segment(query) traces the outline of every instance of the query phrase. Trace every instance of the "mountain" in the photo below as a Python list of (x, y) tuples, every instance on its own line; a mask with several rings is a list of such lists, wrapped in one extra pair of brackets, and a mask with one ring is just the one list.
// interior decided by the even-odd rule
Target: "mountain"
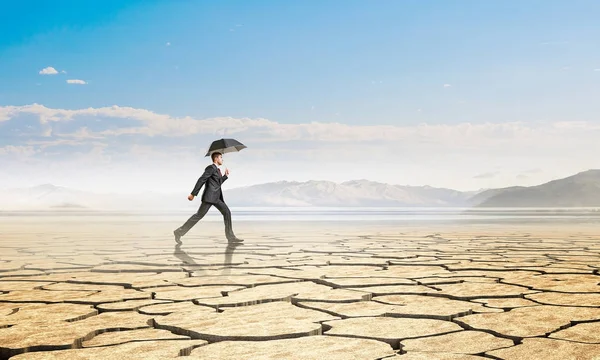
[[(462, 192), (450, 189), (436, 188), (428, 186), (400, 186), (365, 180), (356, 180), (340, 183), (313, 180), (304, 182), (282, 181), (230, 189), (225, 189), (224, 197), (229, 206), (239, 207), (246, 206), (264, 206), (279, 207), (296, 206), (305, 207), (309, 206), (344, 207), (354, 206), (359, 207), (382, 207), (387, 206), (410, 207), (458, 207), (469, 206), (469, 199), (477, 192)], [(172, 194), (101, 194), (85, 192), (48, 184), (29, 188), (0, 191), (0, 210), (36, 210), (43, 209), (66, 210), (175, 210), (188, 209), (198, 206), (198, 202), (191, 203), (185, 199), (186, 193)]]
[[(64, 211), (119, 210), (165, 209), (170, 210), (182, 207), (179, 201), (174, 203), (175, 196), (166, 194), (104, 194), (87, 192), (49, 184), (43, 184), (36, 187), (11, 189), (0, 191), (0, 210), (47, 210)], [(183, 197), (179, 194), (177, 198)]]
[(588, 170), (566, 178), (551, 181), (540, 185), (529, 187), (513, 187), (501, 189), (488, 190), (476, 195), (481, 201), (474, 203), (479, 207), (595, 207), (600, 206), (600, 170)]
[(53, 184), (44, 184), (35, 187), (18, 189), (10, 189), (0, 193), (2, 208), (9, 206), (12, 208), (27, 208), (34, 204), (38, 207), (56, 207), (65, 204), (69, 204), (77, 206), (84, 206), (76, 202), (87, 196), (85, 192), (52, 185)]
[(340, 183), (313, 180), (304, 182), (295, 182), (283, 181), (232, 189), (226, 192), (226, 201), (233, 206), (325, 206), (329, 207), (362, 206), (434, 207), (467, 206), (468, 200), (476, 193), (424, 186), (407, 186), (393, 185), (365, 180), (356, 180)]
[[(267, 206), (274, 207), (353, 207), (487, 207), (589, 207), (600, 206), (600, 170), (590, 170), (569, 177), (530, 187), (513, 187), (466, 192), (449, 189), (426, 186), (410, 186), (394, 185), (361, 179), (339, 183), (315, 180), (302, 182), (292, 181), (282, 181), (229, 189), (225, 189), (224, 197), (229, 206), (234, 207), (250, 206), (255, 207)], [(102, 194), (80, 191), (49, 184), (29, 188), (0, 191), (0, 210), (43, 210), (64, 211), (125, 210), (154, 210), (163, 211), (182, 210), (191, 211), (199, 206), (199, 201), (190, 202), (186, 199), (187, 193), (168, 194), (158, 193), (128, 194)]]
[(78, 204), (66, 203), (61, 203), (63, 204), (53, 205), (52, 204), (51, 208), (60, 209), (86, 209), (86, 207)]
[(517, 186), (512, 187), (503, 188), (495, 189), (487, 189), (478, 193), (471, 197), (468, 201), (471, 205), (476, 206), (481, 204), (485, 202), (491, 198), (504, 192), (509, 192), (518, 189), (524, 189), (527, 187)]

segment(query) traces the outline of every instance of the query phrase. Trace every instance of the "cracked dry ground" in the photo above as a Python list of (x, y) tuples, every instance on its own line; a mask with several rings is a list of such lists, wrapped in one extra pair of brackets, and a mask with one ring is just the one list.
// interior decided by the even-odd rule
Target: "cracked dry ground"
[(188, 359), (466, 359), (600, 359), (600, 243), (594, 229), (521, 226), (452, 226), (432, 228), (404, 228), (400, 226), (334, 225), (305, 223), (293, 225), (238, 224), (238, 235), (246, 239), (245, 245), (227, 249), (220, 223), (200, 223), (177, 249), (168, 231), (177, 224), (135, 223), (85, 225), (78, 223), (36, 225), (26, 222), (11, 224), (1, 223), (0, 258), (0, 359), (161, 359), (181, 357)]

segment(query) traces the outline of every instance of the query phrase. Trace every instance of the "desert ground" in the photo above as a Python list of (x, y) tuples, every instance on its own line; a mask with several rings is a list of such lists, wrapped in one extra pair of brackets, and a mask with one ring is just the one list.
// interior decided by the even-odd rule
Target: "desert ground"
[(227, 247), (222, 222), (201, 222), (183, 239), (183, 246), (176, 247), (171, 232), (180, 222), (130, 217), (16, 217), (0, 216), (0, 359), (162, 359), (182, 357), (186, 359), (331, 359), (434, 359), (600, 359), (600, 226), (593, 224), (546, 223), (542, 224), (426, 224), (351, 222), (234, 222), (235, 234), (246, 240), (243, 246)]

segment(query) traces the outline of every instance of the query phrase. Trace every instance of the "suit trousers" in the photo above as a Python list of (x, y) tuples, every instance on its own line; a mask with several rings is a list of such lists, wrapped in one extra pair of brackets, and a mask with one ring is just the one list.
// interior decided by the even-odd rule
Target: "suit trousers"
[(231, 213), (226, 203), (219, 199), (214, 204), (212, 203), (202, 202), (197, 212), (188, 219), (177, 231), (181, 236), (185, 235), (196, 223), (204, 217), (210, 208), (213, 204), (221, 213), (223, 215), (225, 227), (225, 233), (228, 240), (234, 236), (232, 228), (232, 224)]

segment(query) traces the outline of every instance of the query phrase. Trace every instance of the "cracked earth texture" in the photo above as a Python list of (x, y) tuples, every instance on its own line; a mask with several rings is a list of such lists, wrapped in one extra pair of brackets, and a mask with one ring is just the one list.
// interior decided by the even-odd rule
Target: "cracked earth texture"
[(176, 247), (170, 232), (177, 224), (125, 219), (111, 221), (39, 220), (0, 221), (0, 359), (228, 359), (399, 359), (600, 359), (600, 229), (591, 226), (545, 225), (448, 225), (432, 227), (395, 225), (304, 223), (236, 223), (238, 235), (246, 240), (244, 245), (229, 248), (223, 238), (221, 223), (200, 223), (184, 240), (182, 247)]

